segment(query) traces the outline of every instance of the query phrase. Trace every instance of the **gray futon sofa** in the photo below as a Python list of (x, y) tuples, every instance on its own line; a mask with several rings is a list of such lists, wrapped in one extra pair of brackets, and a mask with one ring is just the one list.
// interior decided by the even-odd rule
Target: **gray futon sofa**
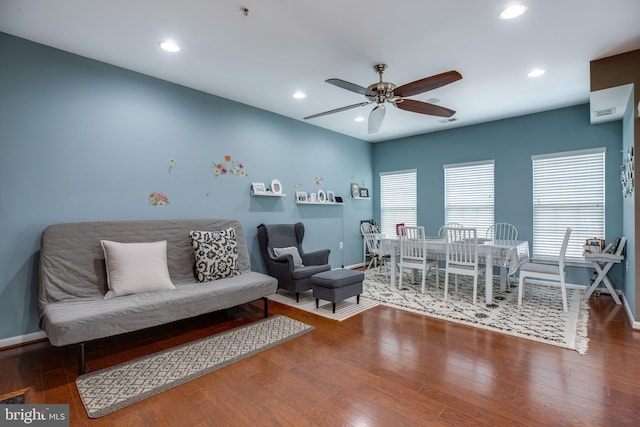
[[(52, 345), (59, 346), (80, 343), (79, 373), (84, 373), (84, 342), (151, 327), (235, 306), (260, 299), (264, 300), (264, 316), (268, 315), (267, 297), (277, 291), (277, 280), (267, 275), (252, 271), (242, 228), (238, 221), (225, 219), (178, 219), (170, 220), (114, 221), (68, 223), (51, 225), (43, 231), (41, 242), (39, 292), (40, 326), (47, 334)], [(167, 262), (170, 278), (175, 288), (115, 297), (111, 299), (104, 298), (108, 288), (104, 254), (100, 240), (128, 243), (167, 241)], [(234, 228), (238, 252), (238, 275), (199, 284), (194, 273), (195, 257), (189, 235), (190, 231), (213, 231), (227, 229)]]

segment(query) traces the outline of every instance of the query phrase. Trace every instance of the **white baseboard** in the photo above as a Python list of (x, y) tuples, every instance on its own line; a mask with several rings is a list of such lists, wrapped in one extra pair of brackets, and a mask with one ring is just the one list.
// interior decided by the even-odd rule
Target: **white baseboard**
[(349, 266), (344, 266), (344, 269), (352, 269), (361, 267), (364, 265), (361, 263), (356, 263), (358, 264), (347, 265)]
[(627, 313), (628, 320), (633, 330), (634, 329), (640, 330), (640, 321), (636, 321), (632, 313), (631, 314), (630, 306), (624, 294), (622, 294), (623, 304), (625, 308), (625, 312)]
[(0, 349), (16, 345), (23, 344), (43, 339), (48, 337), (44, 331), (40, 331), (24, 335), (17, 336), (3, 339), (0, 339)]

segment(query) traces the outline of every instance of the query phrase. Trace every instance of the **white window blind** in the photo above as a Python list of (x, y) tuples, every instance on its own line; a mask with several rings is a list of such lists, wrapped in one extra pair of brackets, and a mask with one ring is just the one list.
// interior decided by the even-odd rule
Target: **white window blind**
[(567, 260), (582, 260), (583, 246), (586, 239), (595, 237), (604, 238), (605, 234), (605, 148), (546, 155), (532, 156), (533, 174), (533, 257), (542, 260), (556, 260), (558, 255), (566, 228), (571, 227), (572, 231), (566, 255)]
[(380, 174), (380, 189), (381, 233), (391, 236), (396, 234), (396, 224), (403, 223), (407, 226), (417, 226), (417, 183), (416, 185), (417, 174), (416, 170), (408, 170), (406, 171), (387, 172)]
[(445, 183), (445, 223), (459, 223), (466, 227), (473, 227), (477, 229), (478, 236), (484, 237), (488, 228), (494, 223), (494, 160), (480, 162), (444, 165)]

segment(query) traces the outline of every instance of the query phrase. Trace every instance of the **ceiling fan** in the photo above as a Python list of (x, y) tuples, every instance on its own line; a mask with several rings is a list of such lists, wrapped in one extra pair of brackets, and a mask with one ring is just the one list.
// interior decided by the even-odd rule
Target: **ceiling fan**
[(378, 133), (386, 112), (384, 104), (388, 102), (403, 110), (429, 115), (445, 117), (450, 117), (455, 114), (454, 110), (421, 101), (405, 98), (441, 87), (461, 79), (462, 75), (454, 70), (424, 78), (401, 86), (396, 86), (395, 84), (383, 81), (383, 74), (388, 68), (386, 64), (377, 64), (373, 68), (379, 75), (379, 82), (372, 84), (366, 88), (337, 78), (327, 79), (326, 82), (339, 87), (365, 96), (369, 101), (359, 103), (304, 117), (305, 120), (339, 112), (375, 103), (377, 104), (369, 114), (368, 127), (368, 134)]

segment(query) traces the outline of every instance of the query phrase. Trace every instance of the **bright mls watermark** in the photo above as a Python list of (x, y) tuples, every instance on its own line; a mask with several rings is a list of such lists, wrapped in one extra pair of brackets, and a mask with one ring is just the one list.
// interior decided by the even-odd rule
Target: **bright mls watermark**
[(32, 405), (26, 404), (4, 404), (0, 406), (0, 426), (26, 426), (24, 425), (36, 426), (69, 427), (69, 404), (53, 404), (49, 405), (45, 404)]

